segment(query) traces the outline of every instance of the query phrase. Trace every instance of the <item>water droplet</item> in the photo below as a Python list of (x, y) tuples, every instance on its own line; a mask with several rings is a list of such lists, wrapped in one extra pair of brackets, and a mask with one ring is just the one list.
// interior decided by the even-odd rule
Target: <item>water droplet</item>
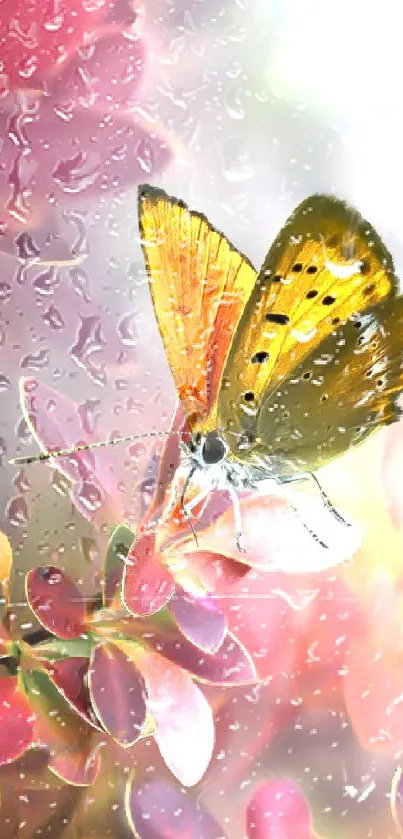
[(14, 526), (20, 527), (26, 525), (28, 521), (28, 508), (26, 500), (22, 495), (12, 497), (9, 501), (6, 508), (6, 515), (10, 523)]
[(11, 384), (11, 382), (9, 378), (3, 374), (0, 373), (0, 393), (4, 392), (10, 388)]
[(42, 566), (37, 569), (38, 577), (45, 582), (50, 585), (56, 585), (61, 583), (63, 578), (61, 573), (54, 568), (46, 566)]
[(239, 87), (233, 87), (227, 91), (225, 98), (225, 105), (228, 115), (235, 120), (243, 120), (246, 115), (246, 109), (241, 97), (241, 91)]
[(227, 182), (232, 184), (243, 183), (253, 177), (254, 171), (253, 166), (249, 159), (248, 154), (245, 148), (243, 137), (236, 136), (227, 139), (223, 145), (221, 152), (222, 166), (222, 172)]
[(140, 167), (145, 173), (149, 174), (153, 171), (155, 163), (155, 154), (150, 142), (149, 138), (142, 138), (138, 144), (136, 151), (136, 157)]
[(81, 403), (78, 409), (78, 412), (83, 430), (88, 434), (93, 434), (100, 416), (99, 411), (97, 414), (97, 409), (101, 403), (100, 400), (94, 399), (89, 399), (82, 403)]
[(32, 442), (32, 434), (26, 421), (24, 418), (21, 418), (17, 425), (16, 432), (17, 436), (23, 444)]
[(32, 487), (32, 486), (28, 478), (25, 470), (21, 469), (18, 473), (16, 477), (14, 478), (13, 483), (16, 489), (19, 493), (23, 493), (29, 491)]
[(52, 474), (51, 485), (55, 492), (62, 497), (64, 497), (68, 495), (70, 488), (70, 481), (61, 473), (57, 470), (54, 470)]
[(84, 368), (93, 380), (98, 384), (104, 384), (107, 380), (106, 374), (103, 366), (96, 366), (92, 360), (92, 356), (100, 352), (106, 344), (101, 333), (101, 319), (97, 316), (91, 316), (87, 317), (81, 317), (81, 324), (79, 328), (76, 343), (71, 347), (70, 352), (73, 359), (79, 366)]
[(30, 369), (34, 371), (38, 371), (44, 368), (49, 365), (50, 359), (50, 350), (44, 349), (39, 351), (35, 354), (29, 354), (23, 357), (20, 363), (21, 368), (26, 369)]
[(57, 308), (52, 304), (47, 311), (43, 315), (43, 320), (52, 328), (56, 330), (62, 329), (66, 325), (61, 314)]
[(103, 498), (100, 489), (95, 484), (85, 481), (82, 485), (79, 492), (79, 498), (84, 508), (90, 512), (94, 512), (101, 507)]
[(121, 378), (115, 380), (115, 386), (118, 391), (122, 391), (128, 389), (130, 385), (128, 380), (123, 378)]
[(120, 321), (118, 325), (118, 333), (120, 338), (122, 342), (125, 346), (135, 346), (137, 342), (137, 337), (135, 327), (135, 321), (136, 313), (132, 312), (125, 315)]
[(95, 184), (99, 177), (99, 155), (94, 152), (92, 153), (80, 151), (71, 158), (60, 160), (58, 165), (53, 171), (53, 178), (56, 184), (65, 192), (71, 194), (77, 194), (84, 191)]
[(54, 32), (58, 31), (62, 28), (64, 21), (64, 15), (60, 13), (59, 14), (55, 12), (55, 13), (50, 16), (43, 21), (43, 28), (50, 32)]
[(91, 301), (89, 290), (89, 282), (88, 277), (85, 271), (81, 268), (75, 268), (70, 270), (69, 274), (74, 290), (83, 298), (85, 302), (90, 303)]
[(33, 285), (35, 291), (42, 296), (48, 296), (52, 295), (59, 284), (59, 277), (57, 269), (51, 267), (39, 274), (34, 280)]
[(0, 437), (0, 466), (3, 466), (4, 456), (6, 453), (7, 449), (6, 442), (4, 437)]
[(34, 242), (32, 238), (27, 232), (24, 232), (15, 238), (15, 243), (17, 247), (17, 254), (19, 259), (24, 260), (30, 260), (36, 257), (40, 257), (40, 252)]
[(96, 561), (98, 557), (98, 549), (96, 541), (90, 537), (82, 537), (81, 542), (82, 553), (84, 558), (87, 563), (92, 563)]
[(10, 299), (12, 292), (12, 288), (10, 284), (4, 282), (0, 282), (0, 301), (2, 302), (6, 302)]

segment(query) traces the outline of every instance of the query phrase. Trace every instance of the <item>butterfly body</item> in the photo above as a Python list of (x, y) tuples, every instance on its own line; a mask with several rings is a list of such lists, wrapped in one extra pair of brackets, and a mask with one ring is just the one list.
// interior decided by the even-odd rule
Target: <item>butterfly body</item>
[(236, 505), (236, 491), (255, 487), (270, 478), (282, 484), (306, 476), (366, 438), (375, 429), (400, 418), (399, 397), (403, 389), (403, 302), (390, 254), (373, 227), (346, 203), (327, 195), (312, 195), (298, 206), (272, 244), (259, 272), (206, 218), (160, 190), (146, 186), (139, 189), (139, 215), (142, 243), (157, 321), (190, 433), (190, 442), (182, 444), (182, 463), (187, 472), (185, 491), (196, 472), (206, 487), (227, 487)]

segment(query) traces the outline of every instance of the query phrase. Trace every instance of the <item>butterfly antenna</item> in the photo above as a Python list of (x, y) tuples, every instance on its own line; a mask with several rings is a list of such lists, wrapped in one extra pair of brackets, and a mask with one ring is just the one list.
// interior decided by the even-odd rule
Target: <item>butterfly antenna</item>
[(10, 459), (9, 463), (15, 465), (27, 465), (37, 462), (46, 461), (55, 458), (68, 457), (74, 454), (84, 452), (89, 450), (131, 442), (141, 439), (152, 438), (171, 435), (181, 435), (182, 431), (171, 430), (167, 431), (157, 431), (136, 435), (128, 435), (103, 441), (79, 445), (71, 448), (61, 449), (53, 451), (46, 451), (39, 454), (28, 456), (23, 456)]

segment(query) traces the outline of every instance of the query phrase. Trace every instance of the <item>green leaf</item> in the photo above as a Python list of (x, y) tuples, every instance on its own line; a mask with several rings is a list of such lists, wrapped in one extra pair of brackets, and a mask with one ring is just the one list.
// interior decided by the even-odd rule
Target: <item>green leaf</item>
[(35, 648), (35, 653), (39, 653), (48, 659), (53, 660), (68, 657), (85, 657), (89, 658), (91, 654), (93, 643), (92, 638), (89, 633), (87, 638), (63, 639), (55, 638), (51, 638), (36, 645)]
[(105, 558), (103, 573), (104, 579), (104, 584), (103, 601), (105, 606), (110, 605), (116, 593), (120, 588), (124, 567), (124, 561), (135, 538), (135, 533), (126, 523), (120, 523), (112, 532), (109, 541)]

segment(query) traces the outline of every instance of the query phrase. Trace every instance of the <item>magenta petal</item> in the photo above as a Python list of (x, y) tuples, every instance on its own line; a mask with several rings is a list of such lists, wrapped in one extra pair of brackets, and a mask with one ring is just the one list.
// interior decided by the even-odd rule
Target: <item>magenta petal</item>
[(99, 719), (103, 726), (120, 745), (127, 747), (135, 743), (141, 734), (145, 724), (147, 711), (146, 699), (147, 695), (144, 679), (134, 663), (126, 656), (124, 652), (112, 643), (106, 643), (95, 648), (92, 655), (88, 673), (89, 679), (89, 688), (94, 708)]
[(81, 635), (85, 629), (86, 613), (85, 602), (77, 587), (64, 572), (53, 566), (36, 567), (28, 573), (26, 579), (26, 593), (29, 604), (36, 617), (43, 626), (54, 635), (64, 639), (75, 638)]
[(49, 676), (56, 687), (64, 698), (77, 714), (81, 717), (91, 726), (99, 730), (102, 730), (95, 717), (87, 684), (88, 659), (84, 657), (72, 657), (54, 661), (54, 662), (45, 663)]
[(220, 648), (213, 654), (203, 653), (193, 644), (183, 637), (181, 633), (174, 627), (154, 635), (148, 632), (145, 641), (149, 646), (153, 646), (161, 655), (185, 669), (201, 681), (222, 685), (231, 685), (250, 684), (256, 682), (257, 678), (256, 668), (250, 656), (237, 639), (229, 633), (226, 634)]
[(126, 791), (126, 815), (134, 834), (142, 839), (200, 839), (227, 839), (227, 835), (210, 814), (199, 807), (197, 801), (183, 791), (174, 788), (163, 781), (153, 781), (141, 786), (136, 786), (130, 778)]
[(34, 730), (33, 725), (34, 717), (28, 701), (24, 694), (19, 690), (17, 677), (0, 677), (0, 765), (16, 760), (32, 745), (34, 738)]
[(262, 784), (254, 793), (248, 804), (246, 812), (247, 839), (299, 839), (311, 839), (311, 818), (309, 806), (304, 796), (295, 784), (289, 780), (276, 779)]
[(123, 579), (123, 587), (122, 596), (127, 609), (135, 616), (147, 616), (155, 613), (165, 606), (174, 593), (175, 585), (172, 576), (162, 563), (155, 557), (155, 533), (142, 533), (132, 546), (127, 556)]
[(193, 644), (205, 652), (212, 653), (217, 651), (224, 639), (227, 628), (226, 618), (212, 599), (208, 597), (198, 598), (187, 593), (177, 587), (175, 597), (169, 602), (169, 609), (177, 625), (185, 637)]

